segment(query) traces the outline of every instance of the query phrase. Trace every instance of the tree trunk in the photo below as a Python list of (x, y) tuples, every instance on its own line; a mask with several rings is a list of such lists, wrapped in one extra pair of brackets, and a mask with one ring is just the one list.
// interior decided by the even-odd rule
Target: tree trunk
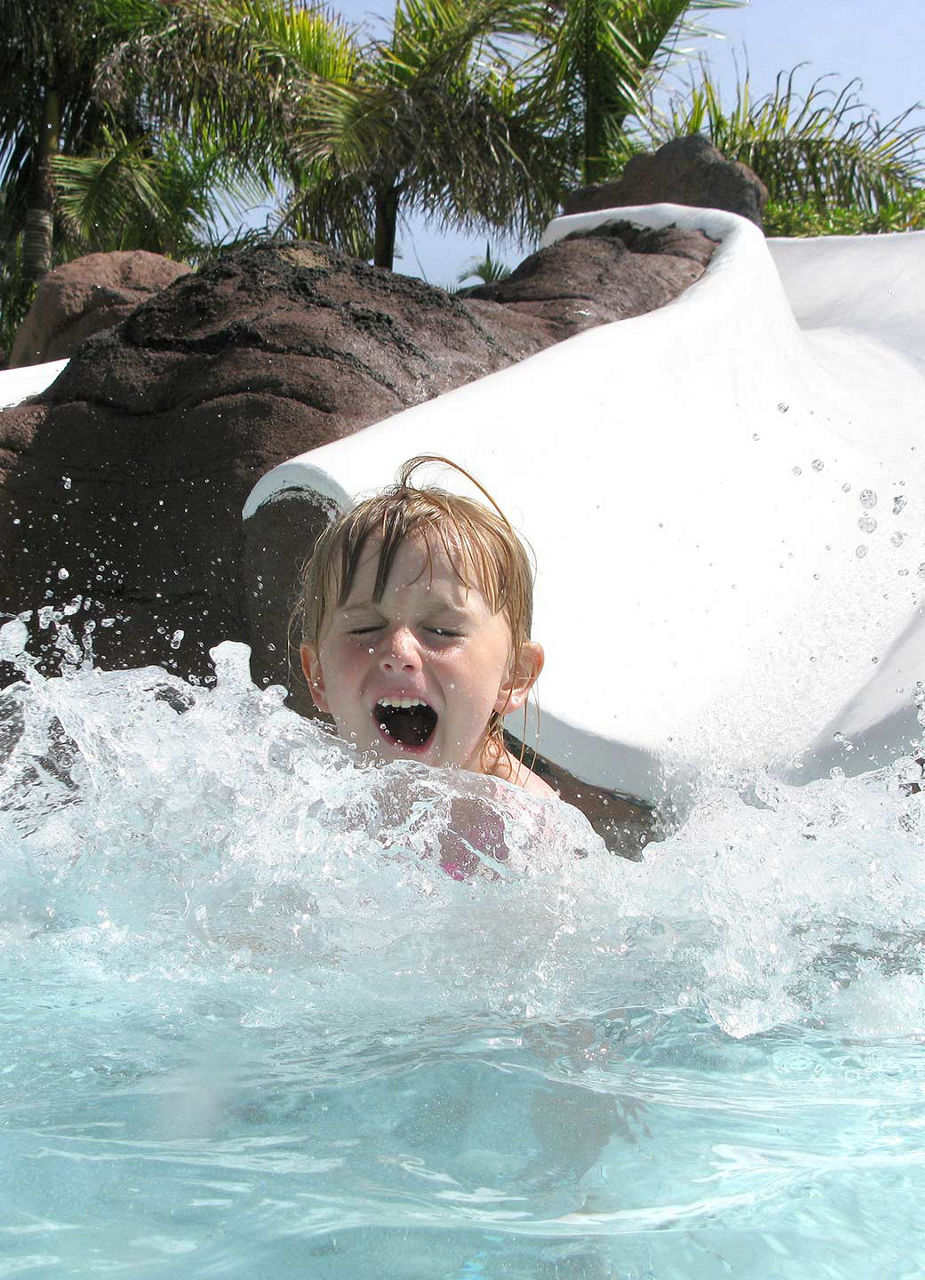
[(33, 283), (47, 273), (52, 264), (54, 189), (50, 160), (59, 150), (61, 119), (61, 102), (59, 90), (50, 86), (46, 90), (43, 127), (36, 148), (33, 171), (29, 187), (23, 244), (23, 275), (27, 283)]
[(392, 185), (384, 190), (375, 192), (375, 218), (374, 265), (392, 270), (393, 266), (400, 192), (397, 186)]

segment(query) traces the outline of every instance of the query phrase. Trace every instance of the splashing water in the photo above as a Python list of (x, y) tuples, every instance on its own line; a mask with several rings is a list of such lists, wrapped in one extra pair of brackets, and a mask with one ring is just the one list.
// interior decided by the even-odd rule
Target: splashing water
[[(69, 675), (48, 682), (35, 671), (0, 695), (0, 977), (2, 981), (0, 1274), (127, 1276), (521, 1278), (910, 1277), (920, 1273), (919, 1211), (925, 1191), (923, 1024), (925, 1019), (922, 823), (917, 764), (793, 789), (768, 777), (706, 782), (684, 825), (637, 864), (609, 855), (580, 815), (472, 777), (402, 764), (359, 768), (348, 749), (283, 707), (283, 691), (253, 688), (241, 646), (219, 646), (215, 689), (193, 688), (157, 669), (102, 674), (74, 647)], [(459, 858), (461, 833), (502, 833), (506, 857)], [(14, 622), (0, 636), (7, 654), (18, 655), (24, 629)]]

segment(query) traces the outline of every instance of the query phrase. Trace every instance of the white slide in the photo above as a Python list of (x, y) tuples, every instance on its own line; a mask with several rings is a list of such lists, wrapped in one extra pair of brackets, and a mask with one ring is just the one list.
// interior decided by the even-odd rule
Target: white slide
[(8, 370), (0, 371), (0, 410), (17, 405), (29, 397), (39, 394), (49, 386), (68, 363), (68, 359), (60, 359), (55, 361)]
[[(914, 696), (916, 679), (925, 677), (925, 487), (923, 483), (925, 404), (925, 234), (767, 242), (758, 228), (735, 215), (668, 204), (561, 217), (550, 225), (545, 242), (613, 220), (699, 228), (720, 243), (703, 277), (679, 299), (656, 312), (589, 330), (518, 364), (276, 467), (254, 486), (243, 515), (297, 488), (346, 504), (393, 481), (401, 462), (418, 453), (445, 454), (478, 476), (533, 547), (537, 563), (535, 635), (546, 647), (547, 664), (539, 685), (541, 752), (588, 782), (659, 802), (678, 781), (709, 768), (749, 771), (766, 765), (793, 779), (869, 769), (905, 752), (919, 733)], [(466, 485), (445, 469), (433, 478), (453, 488)]]

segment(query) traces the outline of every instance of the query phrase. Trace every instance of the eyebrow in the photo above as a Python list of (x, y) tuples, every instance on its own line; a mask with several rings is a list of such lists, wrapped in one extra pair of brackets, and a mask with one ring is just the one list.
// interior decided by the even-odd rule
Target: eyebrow
[[(469, 612), (465, 604), (434, 597), (428, 601), (428, 607), (424, 610), (425, 616), (442, 615), (450, 615), (461, 618), (467, 616)], [(381, 615), (381, 603), (370, 599), (341, 607), (336, 612), (343, 620), (349, 621), (357, 617), (367, 617), (371, 614)]]

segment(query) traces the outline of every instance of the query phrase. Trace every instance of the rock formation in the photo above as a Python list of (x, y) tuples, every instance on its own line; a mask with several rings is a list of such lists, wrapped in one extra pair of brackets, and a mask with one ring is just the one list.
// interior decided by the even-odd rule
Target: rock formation
[(89, 254), (62, 265), (47, 274), (38, 285), (35, 297), (13, 344), (9, 366), (15, 368), (70, 357), (84, 339), (123, 320), (148, 298), (192, 270), (189, 266), (144, 250)]
[(662, 203), (721, 209), (741, 215), (762, 226), (762, 212), (768, 197), (767, 189), (754, 172), (742, 163), (728, 159), (699, 134), (672, 140), (654, 153), (636, 156), (628, 164), (619, 180), (580, 189), (566, 196), (563, 202), (565, 215), (612, 208)]

